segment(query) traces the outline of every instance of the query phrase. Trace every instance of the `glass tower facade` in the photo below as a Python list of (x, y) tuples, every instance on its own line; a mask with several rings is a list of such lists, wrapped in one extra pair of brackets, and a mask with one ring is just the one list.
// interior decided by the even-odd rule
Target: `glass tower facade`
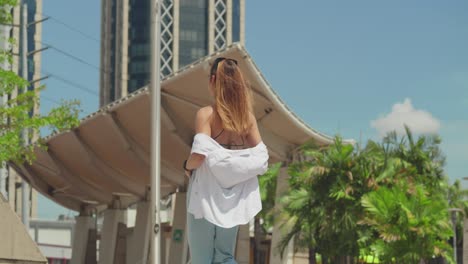
[(128, 36), (130, 45), (128, 45), (128, 93), (133, 92), (145, 85), (149, 82), (150, 60), (150, 1), (146, 0), (129, 0), (129, 21)]
[[(36, 20), (35, 16), (37, 11), (36, 2), (35, 0), (23, 0), (23, 3), (27, 4), (27, 17), (28, 23), (34, 22)], [(27, 42), (28, 48), (27, 47), (28, 53), (37, 49), (36, 46), (35, 38), (36, 32), (36, 27), (28, 27), (27, 33), (28, 43)], [(28, 59), (28, 80), (33, 80), (35, 71), (35, 67), (34, 58), (33, 56), (28, 56), (27, 61)], [(31, 86), (27, 88), (32, 91), (35, 87)]]
[(198, 59), (208, 54), (208, 0), (180, 0), (179, 45), (179, 65), (182, 67), (193, 62)]
[[(242, 35), (243, 27), (241, 18), (243, 14), (242, 6), (245, 0), (161, 0), (161, 77), (168, 76), (179, 69), (213, 52), (223, 49), (233, 42), (243, 42)], [(150, 75), (150, 22), (150, 0), (103, 0), (101, 51), (101, 68), (106, 70), (101, 71), (101, 105), (107, 104), (139, 89), (149, 83)], [(227, 28), (231, 28), (230, 33)]]

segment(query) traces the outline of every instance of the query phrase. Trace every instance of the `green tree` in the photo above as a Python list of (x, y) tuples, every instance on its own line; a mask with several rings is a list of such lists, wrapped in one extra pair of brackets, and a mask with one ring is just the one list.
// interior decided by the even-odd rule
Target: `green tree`
[[(366, 209), (366, 217), (360, 222), (370, 224), (375, 235), (368, 231), (360, 238), (367, 243), (361, 245), (365, 252), (372, 252), (387, 261), (395, 258), (397, 262), (412, 263), (420, 263), (420, 261), (426, 261), (434, 256), (441, 256), (451, 258), (450, 247), (447, 242), (451, 234), (450, 223), (448, 218), (447, 181), (443, 171), (444, 158), (439, 147), (441, 141), (438, 136), (420, 136), (415, 140), (409, 128), (406, 126), (406, 134), (400, 138), (394, 132), (387, 135), (381, 143), (369, 142), (368, 146), (374, 154), (380, 157), (381, 162), (374, 165), (382, 168), (376, 171), (375, 180), (378, 188), (370, 192), (361, 200)], [(411, 248), (407, 243), (413, 243)]]
[[(78, 116), (79, 112), (77, 101), (65, 101), (59, 106), (53, 109), (47, 115), (31, 114), (32, 110), (35, 106), (39, 106), (39, 93), (42, 88), (35, 90), (28, 90), (29, 83), (20, 77), (10, 69), (13, 62), (12, 54), (10, 49), (4, 50), (0, 48), (0, 65), (7, 65), (0, 68), (0, 98), (7, 97), (8, 99), (5, 104), (0, 105), (0, 166), (11, 160), (21, 162), (25, 160), (31, 162), (34, 158), (34, 145), (27, 145), (34, 135), (38, 135), (41, 128), (48, 127), (55, 131), (60, 131), (69, 129), (79, 124)], [(10, 11), (18, 2), (15, 0), (0, 0), (0, 25), (7, 25), (12, 23), (12, 19)], [(15, 45), (14, 39), (0, 39), (0, 42), (6, 42)], [(41, 140), (38, 140), (37, 146), (43, 147)]]
[(307, 144), (302, 150), (305, 160), (291, 164), (288, 170), (290, 191), (280, 198), (283, 208), (279, 220), (283, 223), (283, 228), (289, 231), (280, 244), (281, 252), (286, 247), (290, 239), (294, 238), (295, 246), (309, 251), (309, 263), (315, 263), (315, 253), (319, 253), (323, 257), (335, 263), (352, 262), (352, 258), (359, 255), (358, 234), (361, 227), (357, 225), (361, 212), (360, 198), (363, 192), (360, 187), (366, 180), (360, 179), (361, 175), (355, 173), (359, 163), (358, 156), (353, 145), (343, 143), (342, 139), (337, 137), (332, 145), (321, 150), (312, 144)]
[[(302, 152), (306, 159), (289, 166), (289, 183), (290, 191), (281, 198), (283, 209), (278, 220), (282, 222), (285, 229), (289, 231), (279, 247), (283, 251), (290, 239), (294, 238), (296, 247), (309, 250), (310, 263), (314, 262), (315, 252), (319, 253), (325, 261), (329, 260), (333, 263), (357, 263), (358, 258), (382, 253), (383, 249), (391, 250), (391, 246), (379, 250), (378, 246), (385, 242), (386, 233), (382, 233), (388, 223), (381, 221), (371, 222), (376, 216), (372, 215), (363, 197), (369, 201), (370, 197), (376, 197), (379, 190), (403, 189), (407, 194), (406, 200), (401, 199), (400, 203), (411, 203), (403, 206), (417, 206), (424, 207), (428, 201), (442, 213), (433, 215), (424, 211), (417, 214), (413, 220), (410, 216), (405, 216), (417, 224), (426, 223), (438, 223), (427, 231), (425, 226), (420, 227), (422, 231), (418, 233), (420, 241), (424, 241), (422, 252), (416, 253), (426, 260), (432, 256), (446, 256), (449, 249), (446, 236), (451, 232), (445, 228), (448, 220), (447, 205), (447, 181), (443, 171), (444, 158), (439, 150), (440, 138), (433, 136), (421, 136), (415, 141), (410, 130), (406, 127), (406, 135), (400, 138), (394, 133), (388, 134), (381, 142), (369, 141), (364, 149), (357, 149), (353, 146), (344, 144), (338, 136), (332, 145), (321, 149), (309, 144), (303, 147)], [(406, 232), (407, 230), (403, 222), (396, 222), (395, 231)], [(400, 218), (403, 213), (395, 209), (391, 212)], [(416, 195), (424, 194), (428, 196), (426, 201)], [(430, 232), (433, 237), (425, 238), (425, 232)], [(431, 256), (427, 255), (430, 248), (434, 249)], [(408, 233), (401, 233), (400, 236), (407, 237)], [(385, 203), (377, 203), (378, 206), (385, 206)], [(404, 257), (400, 255), (393, 255), (394, 258)], [(391, 196), (399, 194), (390, 192)]]
[(262, 220), (262, 227), (264, 232), (268, 232), (273, 226), (274, 218), (274, 211), (276, 200), (276, 196), (277, 180), (280, 169), (283, 163), (279, 162), (269, 166), (268, 170), (266, 173), (259, 177), (259, 182), (262, 204), (262, 211), (258, 214), (258, 218)]
[(443, 195), (439, 194), (430, 195), (420, 183), (410, 188), (407, 184), (401, 183), (391, 188), (387, 187), (382, 187), (377, 190), (365, 195), (362, 200), (366, 213), (361, 223), (370, 226), (375, 231), (379, 238), (374, 240), (370, 247), (373, 253), (386, 263), (412, 263), (416, 264), (421, 262), (428, 263), (427, 261), (435, 256), (441, 256), (453, 262), (452, 255), (452, 249), (446, 241), (452, 236), (451, 224), (447, 216), (448, 204)]

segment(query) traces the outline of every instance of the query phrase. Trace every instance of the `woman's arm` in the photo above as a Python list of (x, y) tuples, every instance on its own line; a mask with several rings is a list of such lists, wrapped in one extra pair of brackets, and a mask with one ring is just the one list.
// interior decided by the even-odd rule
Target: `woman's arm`
[[(204, 107), (197, 111), (195, 122), (195, 132), (198, 133), (202, 133), (206, 134), (210, 136), (211, 134), (211, 129), (209, 121), (209, 117), (211, 116), (212, 112), (212, 108), (210, 107)], [(186, 168), (190, 170), (196, 169), (201, 166), (205, 158), (205, 156), (197, 153), (191, 153), (187, 160), (186, 167)], [(186, 176), (190, 176), (191, 172), (185, 171)]]

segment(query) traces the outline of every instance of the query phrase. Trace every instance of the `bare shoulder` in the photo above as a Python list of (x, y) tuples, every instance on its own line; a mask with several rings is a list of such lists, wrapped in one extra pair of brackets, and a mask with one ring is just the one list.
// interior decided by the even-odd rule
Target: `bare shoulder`
[(213, 112), (213, 107), (209, 105), (210, 106), (206, 106), (201, 108), (197, 111), (197, 116), (206, 117), (210, 117)]
[(199, 109), (196, 114), (195, 125), (195, 129), (196, 133), (204, 133), (210, 135), (211, 135), (211, 129), (209, 124), (210, 118), (213, 112), (213, 110), (212, 106), (206, 106)]
[(249, 113), (250, 128), (248, 133), (247, 136), (247, 140), (249, 145), (251, 146), (255, 146), (262, 141), (262, 140), (258, 127), (256, 118), (254, 114), (253, 113)]
[(249, 121), (250, 125), (253, 125), (257, 123), (255, 115), (251, 112), (249, 114)]

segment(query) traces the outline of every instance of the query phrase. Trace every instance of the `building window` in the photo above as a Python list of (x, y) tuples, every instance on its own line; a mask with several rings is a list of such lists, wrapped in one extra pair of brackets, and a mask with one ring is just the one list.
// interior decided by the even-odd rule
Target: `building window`
[(179, 47), (179, 66), (182, 67), (193, 62), (202, 57), (207, 55), (208, 47), (208, 0), (180, 0)]
[(149, 72), (149, 68), (150, 66), (148, 61), (138, 61), (130, 63), (130, 74), (146, 73)]
[(130, 56), (149, 56), (150, 54), (150, 47), (148, 43), (136, 43), (130, 46)]
[(240, 0), (233, 0), (232, 3), (232, 41), (235, 42), (239, 42), (240, 40), (240, 27), (241, 29), (240, 20), (241, 11), (240, 8)]

